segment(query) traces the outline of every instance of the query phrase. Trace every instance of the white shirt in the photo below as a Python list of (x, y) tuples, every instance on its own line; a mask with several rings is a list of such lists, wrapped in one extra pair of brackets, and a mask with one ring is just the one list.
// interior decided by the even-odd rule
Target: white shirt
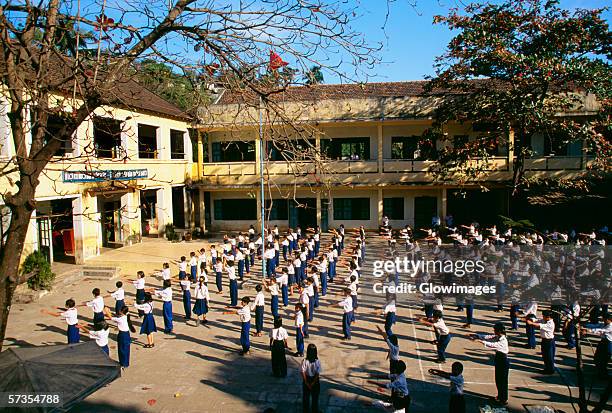
[(283, 273), (276, 278), (277, 282), (281, 287), (283, 286), (287, 286), (288, 284), (288, 274), (284, 273)]
[(396, 312), (396, 308), (395, 301), (391, 301), (391, 302), (386, 304), (383, 310), (383, 314), (387, 314), (391, 312)]
[(254, 307), (260, 306), (264, 306), (265, 304), (265, 297), (264, 293), (260, 291), (260, 293), (259, 291), (255, 297), (254, 302), (254, 304), (253, 302)]
[(299, 301), (306, 309), (308, 305), (310, 300), (307, 292), (306, 289), (303, 290), (299, 298)]
[(433, 327), (435, 328), (439, 335), (448, 335), (450, 330), (449, 329), (446, 325), (443, 319), (439, 319), (437, 322), (433, 323)]
[(270, 330), (269, 337), (274, 340), (285, 340), (288, 338), (288, 334), (286, 330), (282, 327), (279, 328)]
[(103, 311), (104, 307), (104, 302), (103, 297), (99, 296), (86, 303), (87, 306), (92, 308), (95, 313), (99, 313)]
[(183, 291), (189, 291), (191, 286), (191, 281), (187, 280), (181, 280), (180, 283), (181, 286)]
[(540, 325), (540, 334), (542, 338), (547, 339), (553, 339), (554, 337), (554, 333), (555, 325), (553, 320), (552, 319), (542, 323)]
[(462, 374), (460, 374), (456, 376), (452, 375), (449, 376), (450, 384), (450, 394), (455, 395), (463, 395), (464, 381)]
[(301, 372), (302, 372), (308, 377), (313, 377), (316, 375), (320, 374), (322, 370), (320, 362), (318, 359), (313, 362), (307, 361), (309, 360), (304, 359), (301, 366)]
[(343, 308), (344, 313), (348, 313), (352, 311), (353, 311), (352, 300), (350, 296), (345, 298), (337, 304)]
[(138, 278), (137, 280), (133, 281), (133, 285), (137, 288), (135, 289), (144, 289), (145, 287), (145, 281), (144, 277), (142, 278)]
[(490, 348), (495, 350), (504, 354), (509, 354), (509, 347), (507, 337), (504, 335), (500, 336), (492, 335), (485, 335), (481, 337), (484, 342), (483, 344), (486, 348)]
[(162, 290), (156, 290), (155, 293), (158, 296), (165, 302), (171, 302), (172, 300), (172, 289), (173, 288), (169, 287)]
[(78, 319), (77, 315), (78, 313), (76, 308), (68, 308), (67, 310), (61, 313), (60, 312), (60, 317), (66, 320), (67, 324), (70, 325), (75, 325), (78, 323)]
[(250, 306), (247, 305), (238, 310), (238, 314), (241, 322), (249, 322), (251, 319), (251, 313)]
[(166, 268), (162, 269), (161, 273), (163, 280), (166, 280), (171, 278), (171, 272), (169, 268)]
[(400, 351), (399, 346), (392, 344), (387, 338), (386, 342), (389, 348), (389, 359), (392, 360), (400, 360)]
[(193, 267), (193, 266), (197, 266), (197, 264), (198, 262), (196, 257), (194, 256), (190, 258), (189, 265)]
[(123, 315), (119, 317), (112, 317), (111, 320), (117, 323), (118, 330), (122, 332), (128, 332), (129, 330), (129, 323), (128, 325), (127, 315)]
[(277, 283), (273, 283), (268, 286), (271, 295), (274, 296), (278, 296), (279, 292), (279, 287)]
[(147, 303), (139, 304), (138, 303), (134, 304), (134, 306), (135, 308), (144, 312), (144, 314), (148, 314), (153, 312), (153, 307), (152, 303)]
[(537, 317), (537, 312), (538, 306), (537, 302), (530, 302), (524, 311), (524, 313), (526, 316), (531, 314)]
[(235, 269), (236, 268), (232, 266), (228, 266), (226, 269), (227, 271), (229, 280), (236, 280)]
[(110, 329), (107, 328), (106, 330), (95, 331), (91, 331), (89, 335), (91, 339), (92, 338), (95, 339), (97, 345), (101, 347), (107, 346), (108, 344), (108, 338), (110, 330)]
[(187, 267), (187, 263), (186, 261), (182, 261), (178, 263), (179, 271), (181, 271), (185, 272)]
[(295, 325), (296, 327), (300, 327), (304, 325), (304, 320), (303, 313), (300, 311), (299, 311), (295, 313)]
[(222, 272), (223, 268), (223, 264), (220, 262), (214, 264), (214, 268), (215, 272), (219, 273)]
[(612, 342), (612, 323), (605, 325), (602, 327), (594, 328), (590, 328), (590, 326), (587, 326), (588, 330), (591, 334), (597, 335), (603, 337), (605, 337), (608, 341)]
[(124, 289), (122, 288), (118, 288), (115, 292), (111, 293), (111, 297), (115, 298), (117, 301), (124, 300), (125, 294)]
[(204, 299), (208, 301), (209, 301), (209, 291), (206, 285), (202, 284), (200, 287), (199, 283), (197, 283), (195, 289), (195, 299)]

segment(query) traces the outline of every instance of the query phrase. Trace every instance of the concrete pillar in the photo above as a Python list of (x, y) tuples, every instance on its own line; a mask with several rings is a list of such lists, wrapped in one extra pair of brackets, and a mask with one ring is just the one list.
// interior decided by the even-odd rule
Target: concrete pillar
[(514, 146), (515, 140), (515, 133), (514, 129), (510, 128), (508, 132), (508, 161), (509, 171), (513, 170), (514, 159), (515, 155), (515, 150)]
[[(382, 178), (384, 162), (383, 157), (383, 125), (384, 124), (380, 123), (377, 126), (377, 159), (378, 171)], [(382, 215), (381, 218), (382, 220)]]
[(322, 219), (321, 200), (321, 193), (317, 191), (316, 198), (316, 220), (317, 226), (321, 226)]
[[(198, 130), (196, 130), (197, 140), (197, 154), (198, 158), (197, 160), (193, 160), (193, 162), (197, 162), (197, 169), (198, 175), (197, 179), (201, 179), (203, 174), (204, 151), (204, 147), (202, 137), (203, 133)], [(201, 191), (201, 198), (203, 193)]]
[(207, 231), (206, 226), (206, 222), (205, 215), (206, 211), (205, 202), (205, 192), (203, 189), (199, 189), (199, 203), (198, 207), (200, 212), (199, 217), (199, 221), (198, 225), (203, 229), (201, 230), (205, 232)]
[(156, 205), (158, 224), (158, 232), (161, 238), (165, 233), (165, 226), (173, 223), (172, 192), (171, 194), (172, 189), (168, 186), (157, 190), (157, 201)]
[(257, 135), (256, 133), (255, 142), (255, 171), (257, 176), (259, 176), (261, 168), (260, 167), (260, 161), (259, 163), (261, 150), (260, 151), (261, 140), (258, 133)]
[(447, 188), (443, 188), (442, 190), (441, 203), (441, 220), (443, 221), (447, 214)]
[(79, 265), (84, 263), (85, 257), (84, 245), (85, 235), (83, 226), (84, 212), (82, 195), (78, 197), (73, 199), (72, 203), (73, 215), (73, 225), (75, 248), (74, 255), (75, 253), (75, 263)]
[(191, 223), (193, 222), (192, 209), (191, 191), (185, 185), (183, 188), (183, 194), (184, 224), (184, 228), (187, 229), (191, 228)]
[(377, 196), (378, 200), (377, 205), (377, 226), (382, 222), (384, 206), (383, 199), (383, 192), (382, 188), (379, 188), (377, 192)]

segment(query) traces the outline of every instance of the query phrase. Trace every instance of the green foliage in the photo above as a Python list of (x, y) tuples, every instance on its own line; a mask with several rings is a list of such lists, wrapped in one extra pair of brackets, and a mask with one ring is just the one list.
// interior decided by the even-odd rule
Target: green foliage
[(28, 279), (27, 283), (29, 287), (35, 290), (50, 289), (55, 276), (51, 269), (51, 265), (47, 260), (44, 254), (39, 251), (35, 251), (27, 257), (22, 266), (22, 275), (26, 275), (35, 272), (36, 274)]
[(309, 71), (306, 72), (304, 76), (304, 80), (307, 85), (313, 85), (320, 84), (324, 82), (324, 78), (323, 74), (321, 70), (321, 66), (312, 66)]
[[(453, 9), (448, 16), (435, 16), (434, 23), (443, 24), (459, 32), (449, 43), (444, 54), (435, 60), (436, 76), (428, 86), (430, 93), (449, 96), (436, 112), (436, 122), (441, 125), (449, 121), (486, 123), (492, 127), (478, 139), (505, 139), (511, 128), (515, 133), (514, 153), (516, 157), (513, 186), (515, 190), (523, 184), (523, 159), (531, 154), (530, 139), (535, 134), (543, 134), (552, 147), (582, 140), (596, 157), (595, 164), (601, 172), (608, 169), (612, 153), (612, 147), (609, 140), (612, 90), (612, 67), (609, 60), (612, 55), (612, 35), (600, 9), (594, 10), (578, 9), (572, 12), (559, 7), (558, 0), (507, 0), (502, 2), (469, 3), (463, 10)], [(466, 169), (481, 153), (463, 145), (453, 155), (452, 148), (444, 155), (448, 163), (441, 166), (460, 171), (477, 181), (483, 171)], [(585, 94), (594, 94), (601, 106), (598, 112), (586, 117), (559, 117), (559, 112), (585, 112), (584, 99)]]
[(144, 86), (155, 93), (186, 111), (194, 111), (200, 104), (208, 102), (209, 98), (208, 92), (201, 81), (201, 77), (196, 72), (180, 74), (173, 71), (171, 67), (163, 63), (150, 59), (144, 59), (136, 64), (135, 73), (135, 78)]
[(176, 233), (175, 232), (175, 228), (173, 224), (167, 224), (165, 227), (165, 233), (166, 239), (167, 239), (171, 241), (175, 238)]

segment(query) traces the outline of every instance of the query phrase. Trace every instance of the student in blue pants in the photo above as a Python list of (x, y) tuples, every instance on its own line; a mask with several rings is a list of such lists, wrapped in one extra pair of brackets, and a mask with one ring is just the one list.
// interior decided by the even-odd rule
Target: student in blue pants
[(214, 265), (215, 279), (217, 289), (219, 294), (223, 293), (222, 292), (222, 277), (223, 265), (222, 261), (220, 257), (217, 257)]
[(439, 310), (433, 310), (433, 321), (431, 322), (426, 318), (422, 318), (420, 321), (424, 324), (434, 328), (437, 339), (433, 341), (437, 348), (437, 359), (434, 361), (440, 363), (445, 362), (446, 359), (445, 354), (446, 349), (450, 341), (451, 336), (449, 328), (446, 325), (443, 319), (443, 313)]
[(131, 339), (130, 332), (135, 333), (136, 330), (131, 321), (128, 307), (124, 306), (116, 317), (111, 318), (112, 321), (116, 322), (118, 329), (117, 341), (118, 355), (119, 362), (122, 368), (126, 368), (129, 367)]
[(328, 279), (328, 263), (325, 257), (324, 258), (323, 256), (319, 258), (319, 262), (318, 269), (320, 274), (321, 294), (323, 296), (327, 295)]
[(154, 294), (162, 299), (163, 303), (164, 333), (169, 334), (173, 333), (173, 325), (172, 302), (172, 289), (170, 280), (164, 280), (162, 290), (156, 290)]
[(383, 314), (385, 317), (385, 323), (384, 327), (385, 333), (389, 336), (393, 336), (392, 327), (396, 321), (396, 308), (395, 299), (396, 298), (392, 297), (385, 306), (383, 310)]
[(473, 323), (474, 301), (473, 297), (467, 296), (465, 302), (466, 318), (466, 322), (463, 327), (466, 328), (470, 328), (472, 323)]
[(288, 297), (289, 281), (288, 268), (284, 267), (282, 271), (282, 275), (279, 277), (277, 277), (277, 281), (279, 282), (281, 290), (281, 294), (282, 298), (283, 306), (288, 306)]
[(265, 297), (263, 292), (263, 288), (261, 284), (258, 284), (255, 288), (257, 293), (254, 301), (253, 305), (255, 309), (255, 314), (256, 336), (261, 336), (263, 333), (264, 315)]
[(606, 379), (608, 375), (607, 367), (612, 353), (612, 314), (606, 312), (604, 315), (604, 324), (602, 325), (589, 324), (584, 327), (583, 332), (600, 336), (601, 339), (597, 346), (594, 357), (595, 366), (599, 376)]
[(180, 286), (183, 293), (182, 299), (185, 313), (185, 320), (191, 320), (191, 313), (192, 315), (191, 306), (191, 294), (190, 290), (192, 281), (187, 279), (180, 281)]
[(549, 375), (554, 374), (555, 366), (554, 361), (556, 353), (555, 332), (555, 325), (550, 311), (543, 311), (543, 320), (539, 322), (528, 318), (526, 322), (533, 327), (540, 329), (541, 341), (541, 352), (544, 364), (543, 374)]
[(342, 326), (343, 336), (342, 340), (351, 340), (351, 324), (354, 320), (353, 311), (353, 307), (352, 305), (353, 301), (351, 297), (351, 291), (348, 287), (343, 290), (344, 295), (344, 299), (337, 304), (343, 309)]
[(303, 329), (304, 325), (304, 310), (302, 304), (296, 304), (295, 309), (294, 316), (296, 331), (296, 352), (293, 356), (299, 357), (303, 356), (304, 352), (304, 333)]
[(250, 297), (243, 297), (241, 300), (242, 307), (240, 309), (231, 311), (225, 311), (224, 314), (238, 314), (241, 324), (240, 340), (241, 348), (240, 355), (246, 355), (250, 354), (250, 338), (251, 316)]

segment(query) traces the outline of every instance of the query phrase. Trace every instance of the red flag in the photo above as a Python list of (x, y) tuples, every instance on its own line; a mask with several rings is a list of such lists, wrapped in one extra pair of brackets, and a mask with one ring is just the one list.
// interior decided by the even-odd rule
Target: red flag
[(282, 58), (278, 54), (271, 50), (270, 52), (269, 63), (269, 68), (272, 70), (277, 70), (280, 68), (288, 65), (288, 63), (282, 60)]

